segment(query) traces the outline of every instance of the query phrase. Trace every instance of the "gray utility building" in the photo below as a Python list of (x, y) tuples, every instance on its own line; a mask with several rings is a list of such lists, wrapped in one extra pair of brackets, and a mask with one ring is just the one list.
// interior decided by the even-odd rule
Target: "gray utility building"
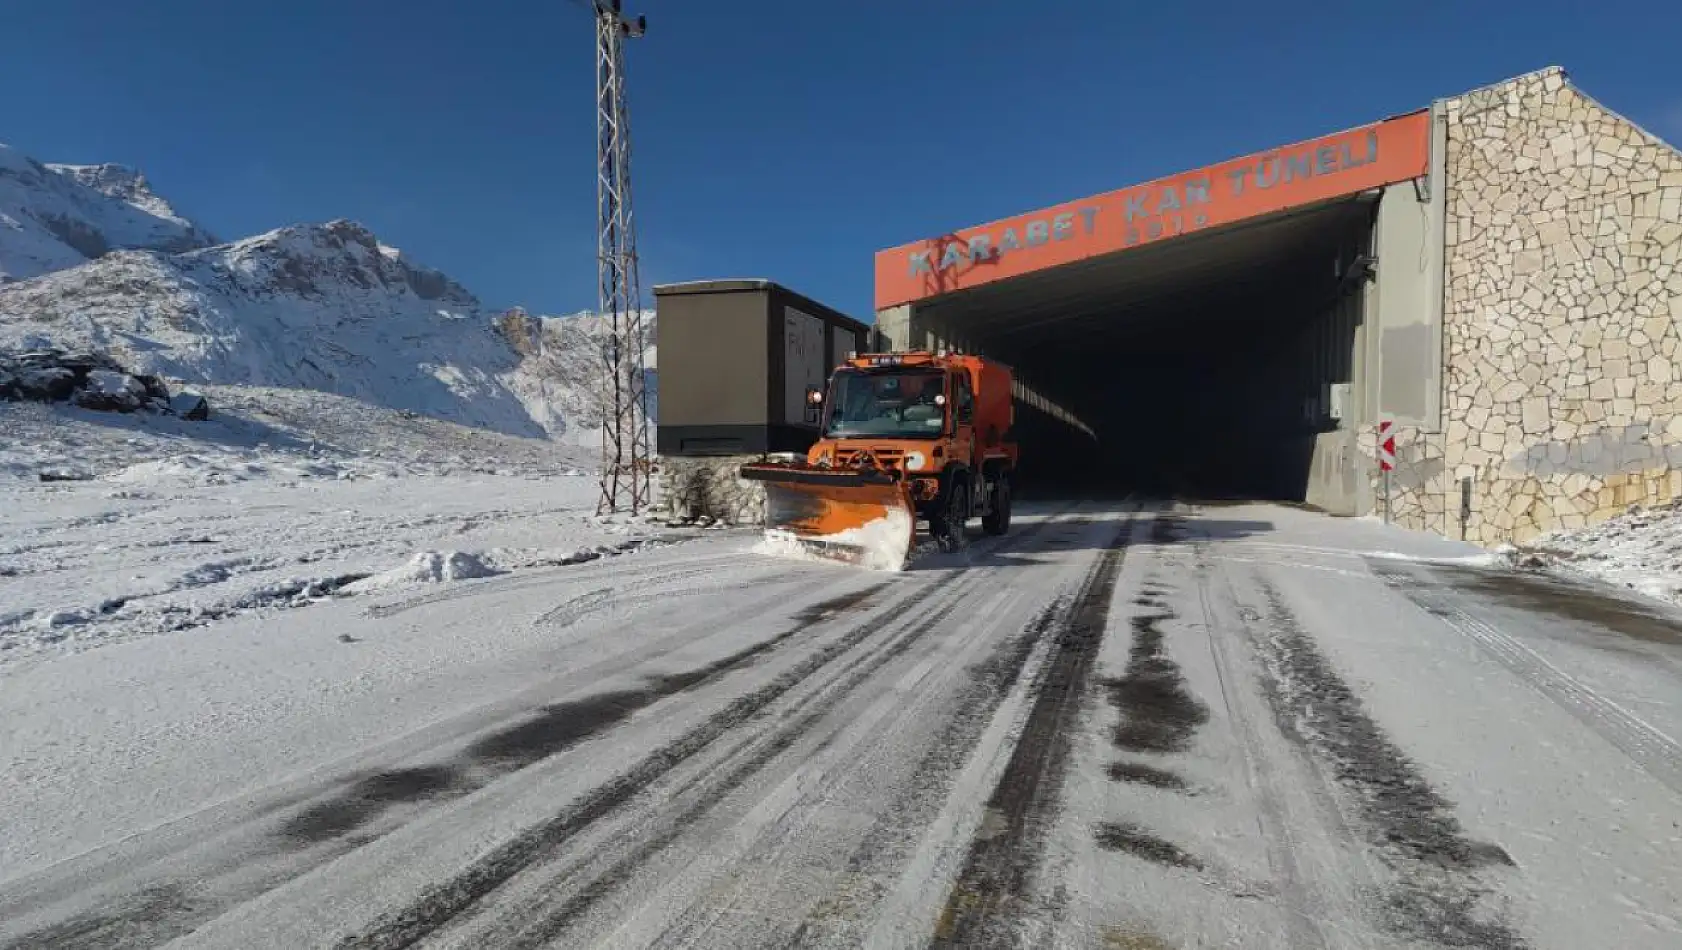
[(803, 452), (818, 439), (818, 426), (805, 417), (807, 389), (823, 386), (831, 370), (850, 353), (868, 349), (871, 329), (865, 324), (767, 279), (704, 280), (656, 287), (657, 345), (661, 358), (661, 411), (656, 448), (662, 459), (662, 491), (679, 512), (742, 523), (758, 522), (763, 498), (760, 487), (737, 479), (734, 473), (743, 460), (771, 452)]

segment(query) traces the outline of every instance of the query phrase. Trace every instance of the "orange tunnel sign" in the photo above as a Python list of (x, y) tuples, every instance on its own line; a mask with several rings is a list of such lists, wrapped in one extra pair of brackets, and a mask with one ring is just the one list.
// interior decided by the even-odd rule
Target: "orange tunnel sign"
[(878, 252), (875, 258), (875, 308), (881, 309), (1033, 272), (1216, 226), (1223, 225), (1418, 177), (1427, 172), (1430, 120), (1427, 112), (1418, 112), (1275, 150), (1251, 155), (1201, 169)]

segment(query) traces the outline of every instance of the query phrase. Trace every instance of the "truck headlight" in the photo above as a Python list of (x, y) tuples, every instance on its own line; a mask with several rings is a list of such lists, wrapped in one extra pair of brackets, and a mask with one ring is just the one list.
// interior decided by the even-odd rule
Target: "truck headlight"
[(905, 464), (907, 469), (911, 471), (920, 471), (924, 466), (926, 461), (924, 455), (920, 452), (908, 452), (905, 458)]

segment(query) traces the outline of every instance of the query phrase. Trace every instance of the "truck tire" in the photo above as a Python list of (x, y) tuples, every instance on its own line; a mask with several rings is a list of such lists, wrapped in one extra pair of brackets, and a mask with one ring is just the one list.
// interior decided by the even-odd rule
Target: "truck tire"
[(969, 482), (962, 476), (954, 476), (949, 482), (937, 510), (930, 515), (930, 531), (940, 551), (953, 552), (963, 549), (966, 542), (966, 528), (969, 510)]
[(991, 507), (983, 519), (983, 528), (988, 535), (999, 536), (1007, 533), (1010, 525), (1012, 500), (1009, 480), (1001, 477), (995, 482), (994, 495)]

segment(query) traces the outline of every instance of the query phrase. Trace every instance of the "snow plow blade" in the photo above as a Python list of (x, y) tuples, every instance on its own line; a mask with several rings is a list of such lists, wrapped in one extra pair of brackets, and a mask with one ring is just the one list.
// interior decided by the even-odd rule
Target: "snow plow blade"
[(773, 553), (798, 553), (875, 569), (897, 571), (903, 567), (911, 551), (916, 516), (906, 483), (882, 471), (831, 470), (799, 465), (751, 464), (739, 469), (742, 478), (763, 483), (766, 493), (766, 543)]

